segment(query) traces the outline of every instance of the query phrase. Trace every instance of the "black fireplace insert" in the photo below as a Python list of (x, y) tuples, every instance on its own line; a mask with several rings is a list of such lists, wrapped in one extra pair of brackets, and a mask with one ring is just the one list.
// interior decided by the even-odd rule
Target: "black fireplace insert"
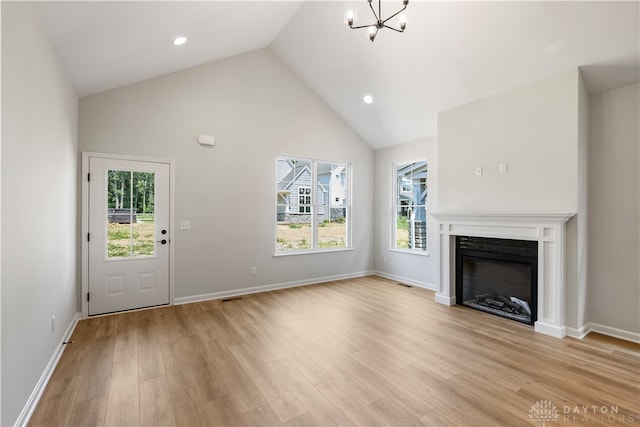
[(533, 325), (537, 316), (537, 276), (538, 254), (537, 241), (461, 236), (456, 236), (456, 303), (524, 323)]

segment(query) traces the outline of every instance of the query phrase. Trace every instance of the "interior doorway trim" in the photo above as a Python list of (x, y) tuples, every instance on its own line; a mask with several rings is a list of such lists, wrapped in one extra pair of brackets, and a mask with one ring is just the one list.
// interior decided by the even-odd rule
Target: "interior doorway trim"
[[(89, 290), (89, 246), (87, 238), (89, 230), (89, 187), (88, 183), (89, 165), (90, 158), (99, 158), (147, 162), (163, 163), (169, 165), (169, 215), (170, 219), (169, 238), (172, 243), (175, 242), (175, 160), (158, 158), (134, 156), (116, 154), (89, 152), (82, 152), (81, 180), (81, 231), (80, 235), (81, 245), (81, 285), (80, 294), (82, 318), (88, 318), (88, 304), (86, 296)], [(169, 244), (169, 304), (174, 306), (175, 292), (175, 244)]]

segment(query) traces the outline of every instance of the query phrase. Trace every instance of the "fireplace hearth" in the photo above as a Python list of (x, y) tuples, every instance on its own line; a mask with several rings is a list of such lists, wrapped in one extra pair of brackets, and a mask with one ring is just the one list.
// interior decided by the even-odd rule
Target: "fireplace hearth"
[(536, 241), (462, 236), (456, 236), (456, 303), (465, 306), (524, 323), (533, 325), (536, 320), (537, 308), (537, 280), (538, 250)]

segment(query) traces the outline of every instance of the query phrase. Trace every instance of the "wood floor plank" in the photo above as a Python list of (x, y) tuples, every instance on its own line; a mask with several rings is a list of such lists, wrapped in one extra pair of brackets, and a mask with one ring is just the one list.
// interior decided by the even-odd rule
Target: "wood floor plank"
[(114, 362), (117, 362), (129, 359), (133, 359), (137, 357), (137, 349), (136, 330), (132, 331), (129, 331), (125, 334), (120, 334), (116, 336), (115, 346), (114, 351)]
[(353, 422), (354, 425), (373, 426), (383, 426), (388, 424), (383, 419), (378, 416), (374, 412), (354, 395), (345, 388), (333, 380), (328, 380), (315, 386), (322, 394)]
[(307, 413), (300, 416), (286, 423), (285, 426), (290, 427), (313, 427), (322, 425), (314, 419), (312, 415)]
[(254, 426), (258, 427), (263, 426), (281, 426), (282, 422), (270, 405), (265, 405), (265, 406), (257, 408), (242, 415), (246, 426)]
[(206, 425), (213, 426), (247, 426), (248, 424), (242, 415), (236, 410), (236, 406), (229, 396), (223, 396), (219, 398), (208, 402), (203, 405), (203, 412), (206, 419)]
[(136, 349), (136, 354), (138, 358), (138, 364), (139, 380), (142, 382), (151, 379), (165, 376), (164, 364), (162, 354), (162, 348), (156, 332), (152, 327), (139, 328), (137, 332)]
[(419, 426), (423, 425), (422, 421), (408, 408), (399, 400), (392, 396), (386, 396), (370, 404), (369, 407), (378, 415), (386, 421), (389, 425), (398, 426)]
[[(510, 425), (541, 425), (529, 418), (529, 411), (538, 401), (548, 401), (561, 411), (562, 426), (581, 425), (599, 426), (635, 425), (640, 418), (640, 346), (596, 334), (583, 340), (553, 338), (535, 332), (530, 326), (459, 306), (450, 307), (434, 303), (434, 292), (373, 276), (249, 295), (227, 302), (216, 300), (130, 312), (81, 320), (78, 324), (32, 416), (29, 426), (172, 425), (184, 426), (237, 425), (361, 425), (499, 426)], [(593, 414), (578, 413), (583, 405), (609, 409), (612, 419)], [(578, 407), (576, 416), (563, 412)]]
[(79, 376), (74, 376), (58, 379), (52, 379), (49, 383), (29, 423), (30, 426), (53, 426), (68, 425), (69, 423), (81, 377)]
[(295, 398), (291, 392), (286, 392), (286, 393), (274, 396), (267, 396), (266, 399), (271, 407), (277, 415), (282, 423), (286, 423), (307, 413), (307, 411)]
[(164, 377), (156, 377), (139, 383), (140, 402), (140, 426), (174, 426), (176, 425), (171, 404), (171, 400), (168, 385)]
[(204, 342), (206, 352), (209, 356), (207, 362), (211, 370), (215, 371), (224, 385), (224, 387), (239, 413), (243, 413), (268, 404), (256, 385), (244, 369), (238, 362), (233, 355), (231, 351), (223, 341), (208, 341)]
[(114, 363), (109, 390), (105, 419), (106, 426), (136, 426), (140, 425), (139, 382), (138, 375), (138, 365), (136, 359), (130, 359)]
[(83, 401), (75, 404), (69, 421), (69, 426), (104, 426), (107, 403), (107, 397), (105, 396), (100, 398)]

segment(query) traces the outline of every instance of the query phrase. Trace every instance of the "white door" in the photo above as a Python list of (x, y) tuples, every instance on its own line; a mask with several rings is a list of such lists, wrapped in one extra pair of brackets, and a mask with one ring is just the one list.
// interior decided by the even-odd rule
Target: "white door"
[(89, 260), (88, 283), (88, 315), (94, 315), (138, 308), (169, 304), (169, 260), (170, 164), (164, 163), (148, 162), (89, 157), (89, 218), (88, 255)]

